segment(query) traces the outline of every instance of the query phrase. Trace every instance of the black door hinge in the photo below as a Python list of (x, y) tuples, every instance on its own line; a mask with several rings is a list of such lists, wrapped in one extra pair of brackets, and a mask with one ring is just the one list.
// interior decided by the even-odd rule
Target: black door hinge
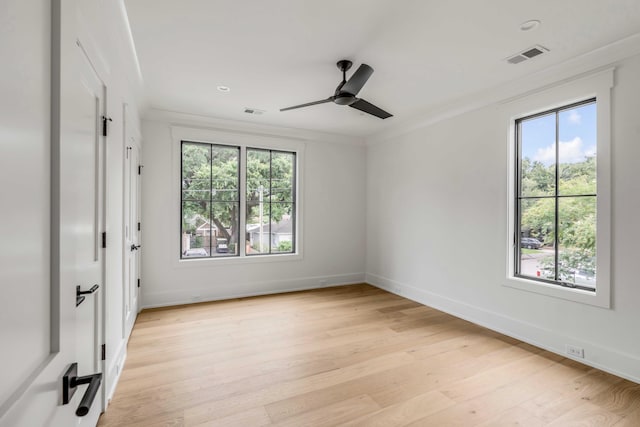
[(106, 248), (106, 232), (103, 232), (102, 235), (102, 248)]
[(101, 347), (101, 360), (104, 361), (106, 360), (106, 344), (102, 344)]
[(108, 132), (108, 122), (112, 121), (112, 119), (110, 117), (102, 116), (103, 125), (102, 134), (103, 136), (107, 136)]
[(141, 171), (144, 166), (143, 165), (139, 165), (138, 168), (138, 175), (141, 175)]
[(140, 288), (140, 278), (138, 278), (137, 281), (137, 287)]
[(139, 221), (137, 224), (137, 231), (140, 231), (141, 229), (141, 224)]

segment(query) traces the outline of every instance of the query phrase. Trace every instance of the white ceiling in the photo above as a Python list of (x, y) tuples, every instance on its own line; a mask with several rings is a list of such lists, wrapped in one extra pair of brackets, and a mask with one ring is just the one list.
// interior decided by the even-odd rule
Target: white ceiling
[[(395, 0), (126, 0), (127, 11), (142, 72), (147, 100), (153, 108), (249, 122), (359, 136), (373, 135), (403, 121), (414, 119), (437, 106), (517, 79), (640, 32), (640, 0)], [(350, 108), (329, 103), (282, 113), (278, 109), (330, 97), (342, 77), (334, 62), (344, 58), (354, 61), (354, 65), (347, 77), (364, 61), (376, 70), (358, 96), (392, 113), (395, 117), (382, 120)], [(507, 64), (503, 59), (536, 44), (550, 48), (549, 53), (517, 65)], [(532, 18), (543, 22), (536, 31), (520, 32), (519, 25)], [(259, 116), (244, 113), (245, 106), (267, 111)], [(220, 85), (231, 87), (231, 92), (223, 93), (215, 88)]]

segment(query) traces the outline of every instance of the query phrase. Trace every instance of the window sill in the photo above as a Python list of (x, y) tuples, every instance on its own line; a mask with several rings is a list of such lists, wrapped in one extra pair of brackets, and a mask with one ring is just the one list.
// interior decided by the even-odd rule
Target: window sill
[(551, 297), (604, 308), (610, 308), (610, 303), (609, 294), (604, 292), (581, 290), (533, 280), (529, 280), (521, 277), (508, 276), (503, 286), (534, 293)]
[(293, 253), (291, 254), (255, 255), (239, 257), (241, 256), (229, 257), (181, 259), (177, 260), (177, 267), (182, 268), (215, 267), (213, 266), (228, 265), (236, 265), (257, 264), (277, 262), (288, 262), (299, 261), (303, 259), (302, 253)]

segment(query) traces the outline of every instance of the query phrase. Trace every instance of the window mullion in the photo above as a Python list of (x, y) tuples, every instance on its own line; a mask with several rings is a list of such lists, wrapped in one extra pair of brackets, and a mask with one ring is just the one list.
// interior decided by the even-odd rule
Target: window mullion
[(210, 178), (209, 201), (209, 220), (208, 218), (209, 226), (209, 257), (213, 257), (212, 237), (213, 220), (213, 216), (214, 212), (213, 205), (214, 201), (213, 200), (213, 147), (211, 144), (209, 147), (210, 164), (209, 171)]
[(273, 219), (272, 216), (272, 179), (273, 175), (272, 170), (272, 165), (273, 151), (269, 149), (269, 228), (268, 226), (269, 232), (269, 254), (273, 253), (271, 252), (272, 227)]
[(555, 280), (558, 281), (560, 276), (559, 273), (559, 197), (558, 199), (559, 191), (559, 119), (559, 114), (556, 110), (555, 117), (555, 178), (554, 221), (554, 252)]
[(247, 153), (245, 145), (240, 147), (239, 172), (239, 190), (238, 188), (239, 196), (239, 219), (238, 234), (239, 256), (242, 257), (246, 256), (246, 221), (247, 177)]

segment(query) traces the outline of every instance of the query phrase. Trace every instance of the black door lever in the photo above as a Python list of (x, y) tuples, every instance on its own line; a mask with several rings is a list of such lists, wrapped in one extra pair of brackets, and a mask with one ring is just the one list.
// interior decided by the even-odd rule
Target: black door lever
[(76, 411), (77, 416), (85, 416), (89, 411), (101, 384), (102, 377), (102, 373), (98, 373), (80, 377), (77, 376), (77, 363), (72, 363), (66, 372), (63, 377), (63, 404), (68, 404), (76, 391), (77, 386), (85, 384), (89, 384)]
[(142, 245), (138, 245), (132, 244), (130, 248), (132, 250), (130, 251), (138, 250), (141, 246)]
[(88, 291), (81, 291), (80, 289), (80, 285), (76, 286), (76, 307), (80, 305), (85, 299), (85, 297), (81, 295), (93, 294), (98, 290), (99, 286), (98, 284), (94, 284)]

